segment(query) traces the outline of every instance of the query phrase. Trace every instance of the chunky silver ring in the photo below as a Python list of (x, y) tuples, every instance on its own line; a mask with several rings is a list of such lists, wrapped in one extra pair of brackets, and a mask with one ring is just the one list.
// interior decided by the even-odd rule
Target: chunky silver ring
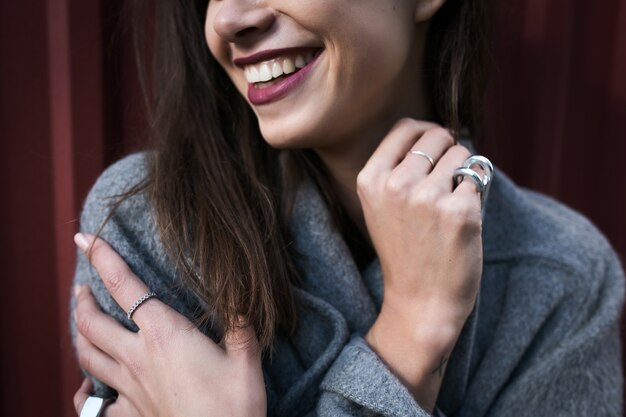
[(465, 177), (471, 178), (474, 182), (476, 186), (477, 191), (482, 194), (484, 191), (485, 186), (481, 177), (477, 172), (469, 168), (464, 167), (460, 167), (455, 170), (453, 175), (454, 181), (454, 186), (455, 188), (463, 181)]
[(435, 163), (432, 157), (426, 153), (418, 150), (410, 150), (407, 154), (417, 155), (426, 158), (430, 163), (432, 168), (434, 169), (435, 165)]
[(471, 168), (476, 165), (482, 168), (484, 172), (483, 179), (483, 183), (487, 186), (493, 177), (493, 173), (494, 169), (492, 163), (486, 157), (479, 155), (473, 155), (467, 159), (464, 163), (463, 167), (467, 168)]
[(82, 407), (80, 413), (80, 417), (101, 417), (105, 409), (115, 399), (111, 398), (105, 398), (94, 396), (89, 396)]
[[(455, 189), (462, 181), (466, 177), (470, 177), (475, 183), (481, 199), (482, 213), (484, 216), (485, 207), (485, 203), (487, 199), (494, 171), (493, 165), (486, 157), (479, 155), (475, 155), (466, 159), (462, 167), (455, 170), (453, 177)], [(483, 172), (482, 176), (471, 167), (480, 166)]]
[(141, 306), (142, 302), (143, 303), (149, 299), (156, 296), (157, 294), (153, 292), (147, 292), (134, 302), (132, 306), (129, 309), (127, 313), (127, 318), (131, 321), (133, 313)]
[(479, 155), (474, 155), (466, 159), (463, 166), (470, 169), (474, 166), (478, 166), (482, 169), (483, 173), (482, 178), (483, 186), (483, 190), (481, 194), (481, 202), (484, 212), (484, 204), (487, 200), (493, 176), (494, 170), (493, 166), (489, 159), (483, 156)]

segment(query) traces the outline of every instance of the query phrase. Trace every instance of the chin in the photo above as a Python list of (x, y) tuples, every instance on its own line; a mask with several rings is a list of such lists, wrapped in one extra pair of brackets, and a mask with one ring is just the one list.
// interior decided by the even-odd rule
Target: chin
[(319, 145), (319, 139), (325, 136), (318, 128), (312, 127), (319, 124), (312, 122), (306, 123), (299, 118), (292, 121), (283, 119), (268, 121), (259, 120), (259, 125), (260, 131), (265, 141), (271, 146), (278, 149), (291, 149), (314, 148)]
[(279, 132), (266, 132), (262, 130), (261, 131), (263, 138), (267, 144), (276, 149), (297, 149), (310, 148), (314, 147), (312, 138), (297, 132), (290, 133), (283, 130)]

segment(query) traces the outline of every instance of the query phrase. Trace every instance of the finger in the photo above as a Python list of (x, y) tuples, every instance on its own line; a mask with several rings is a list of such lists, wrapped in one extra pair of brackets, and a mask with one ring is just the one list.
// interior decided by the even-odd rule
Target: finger
[(79, 415), (83, 407), (85, 402), (89, 396), (93, 391), (93, 386), (91, 382), (88, 378), (84, 378), (78, 390), (75, 394), (73, 398), (73, 402), (77, 415)]
[(100, 350), (81, 334), (78, 332), (76, 339), (77, 353), (80, 366), (91, 375), (111, 387), (116, 388), (116, 382), (119, 374), (120, 366), (115, 360), (104, 352)]
[(379, 171), (382, 173), (388, 172), (394, 169), (406, 155), (416, 141), (429, 129), (437, 127), (437, 125), (429, 122), (413, 120), (407, 118), (399, 121), (394, 126), (371, 156), (366, 165), (367, 168)]
[(102, 415), (104, 417), (141, 417), (141, 415), (137, 409), (127, 397), (121, 394), (115, 399), (115, 401), (106, 407)]
[[(426, 131), (405, 156), (403, 160), (395, 167), (389, 177), (389, 179), (396, 182), (396, 187), (404, 188), (416, 185), (419, 181), (427, 176), (434, 168), (436, 164), (446, 151), (454, 144), (454, 140), (450, 133), (446, 129), (439, 127), (435, 127)], [(411, 154), (412, 151), (422, 152), (422, 154)], [(432, 159), (432, 165), (429, 158)]]
[(471, 155), (468, 149), (460, 145), (454, 145), (447, 150), (442, 156), (430, 175), (428, 177), (428, 181), (432, 181), (447, 191), (452, 193), (454, 186), (454, 171), (463, 165), (464, 161)]
[[(77, 245), (85, 252), (91, 263), (95, 268), (111, 295), (124, 311), (128, 311), (131, 306), (141, 297), (149, 292), (148, 286), (134, 274), (123, 259), (103, 240), (90, 235), (85, 235), (78, 233), (74, 238)], [(151, 319), (162, 317), (167, 307), (153, 296), (144, 302), (134, 313), (132, 319), (140, 328), (144, 325), (149, 325)]]
[(124, 354), (135, 341), (136, 334), (126, 329), (117, 321), (110, 316), (102, 312), (98, 306), (89, 288), (85, 286), (76, 286), (75, 291), (76, 303), (74, 311), (74, 318), (78, 332), (100, 349), (118, 361), (122, 360)]
[[(431, 157), (435, 165), (447, 150), (454, 145), (454, 138), (448, 130), (438, 126), (433, 128), (428, 129), (412, 147), (409, 152), (414, 151), (422, 152)], [(401, 163), (400, 165), (407, 163), (418, 163), (416, 161), (428, 168), (429, 171), (434, 168), (428, 159), (420, 155), (416, 155), (408, 153)], [(413, 158), (410, 156), (417, 156), (417, 158)]]
[(462, 180), (456, 187), (453, 192), (455, 194), (466, 195), (470, 194), (474, 194), (480, 196), (480, 186), (471, 178), (464, 176)]
[(245, 358), (258, 358), (260, 354), (260, 349), (258, 340), (253, 326), (245, 323), (243, 319), (240, 319), (239, 323), (231, 330), (227, 331), (224, 337), (224, 347), (227, 353), (230, 357)]

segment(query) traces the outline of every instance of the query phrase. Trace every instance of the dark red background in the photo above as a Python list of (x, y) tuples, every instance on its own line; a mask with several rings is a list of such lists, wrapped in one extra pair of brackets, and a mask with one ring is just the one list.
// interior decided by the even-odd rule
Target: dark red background
[[(0, 0), (0, 177), (5, 188), (2, 210), (0, 305), (0, 367), (3, 376), (0, 391), (0, 414), (4, 416), (75, 416), (70, 400), (80, 381), (73, 356), (68, 331), (68, 303), (74, 258), (73, 235), (82, 200), (91, 184), (105, 166), (141, 143), (142, 119), (128, 33), (118, 25), (122, 0)], [(626, 175), (622, 169), (626, 153), (626, 136), (623, 131), (626, 109), (626, 0), (606, 0), (600, 3), (577, 0), (516, 0), (505, 2), (499, 16), (494, 52), (494, 67), (488, 105), (489, 137), (482, 151), (521, 184), (551, 194), (586, 214), (607, 234), (624, 260), (626, 253)]]

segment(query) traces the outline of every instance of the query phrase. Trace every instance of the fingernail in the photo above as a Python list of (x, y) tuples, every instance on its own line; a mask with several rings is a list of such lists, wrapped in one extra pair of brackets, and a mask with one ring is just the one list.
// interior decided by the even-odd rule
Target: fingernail
[(74, 295), (77, 296), (82, 293), (85, 289), (86, 286), (82, 284), (79, 284), (74, 286)]
[(78, 233), (74, 235), (74, 241), (78, 247), (84, 251), (86, 251), (91, 243), (87, 240), (86, 236), (81, 233)]

